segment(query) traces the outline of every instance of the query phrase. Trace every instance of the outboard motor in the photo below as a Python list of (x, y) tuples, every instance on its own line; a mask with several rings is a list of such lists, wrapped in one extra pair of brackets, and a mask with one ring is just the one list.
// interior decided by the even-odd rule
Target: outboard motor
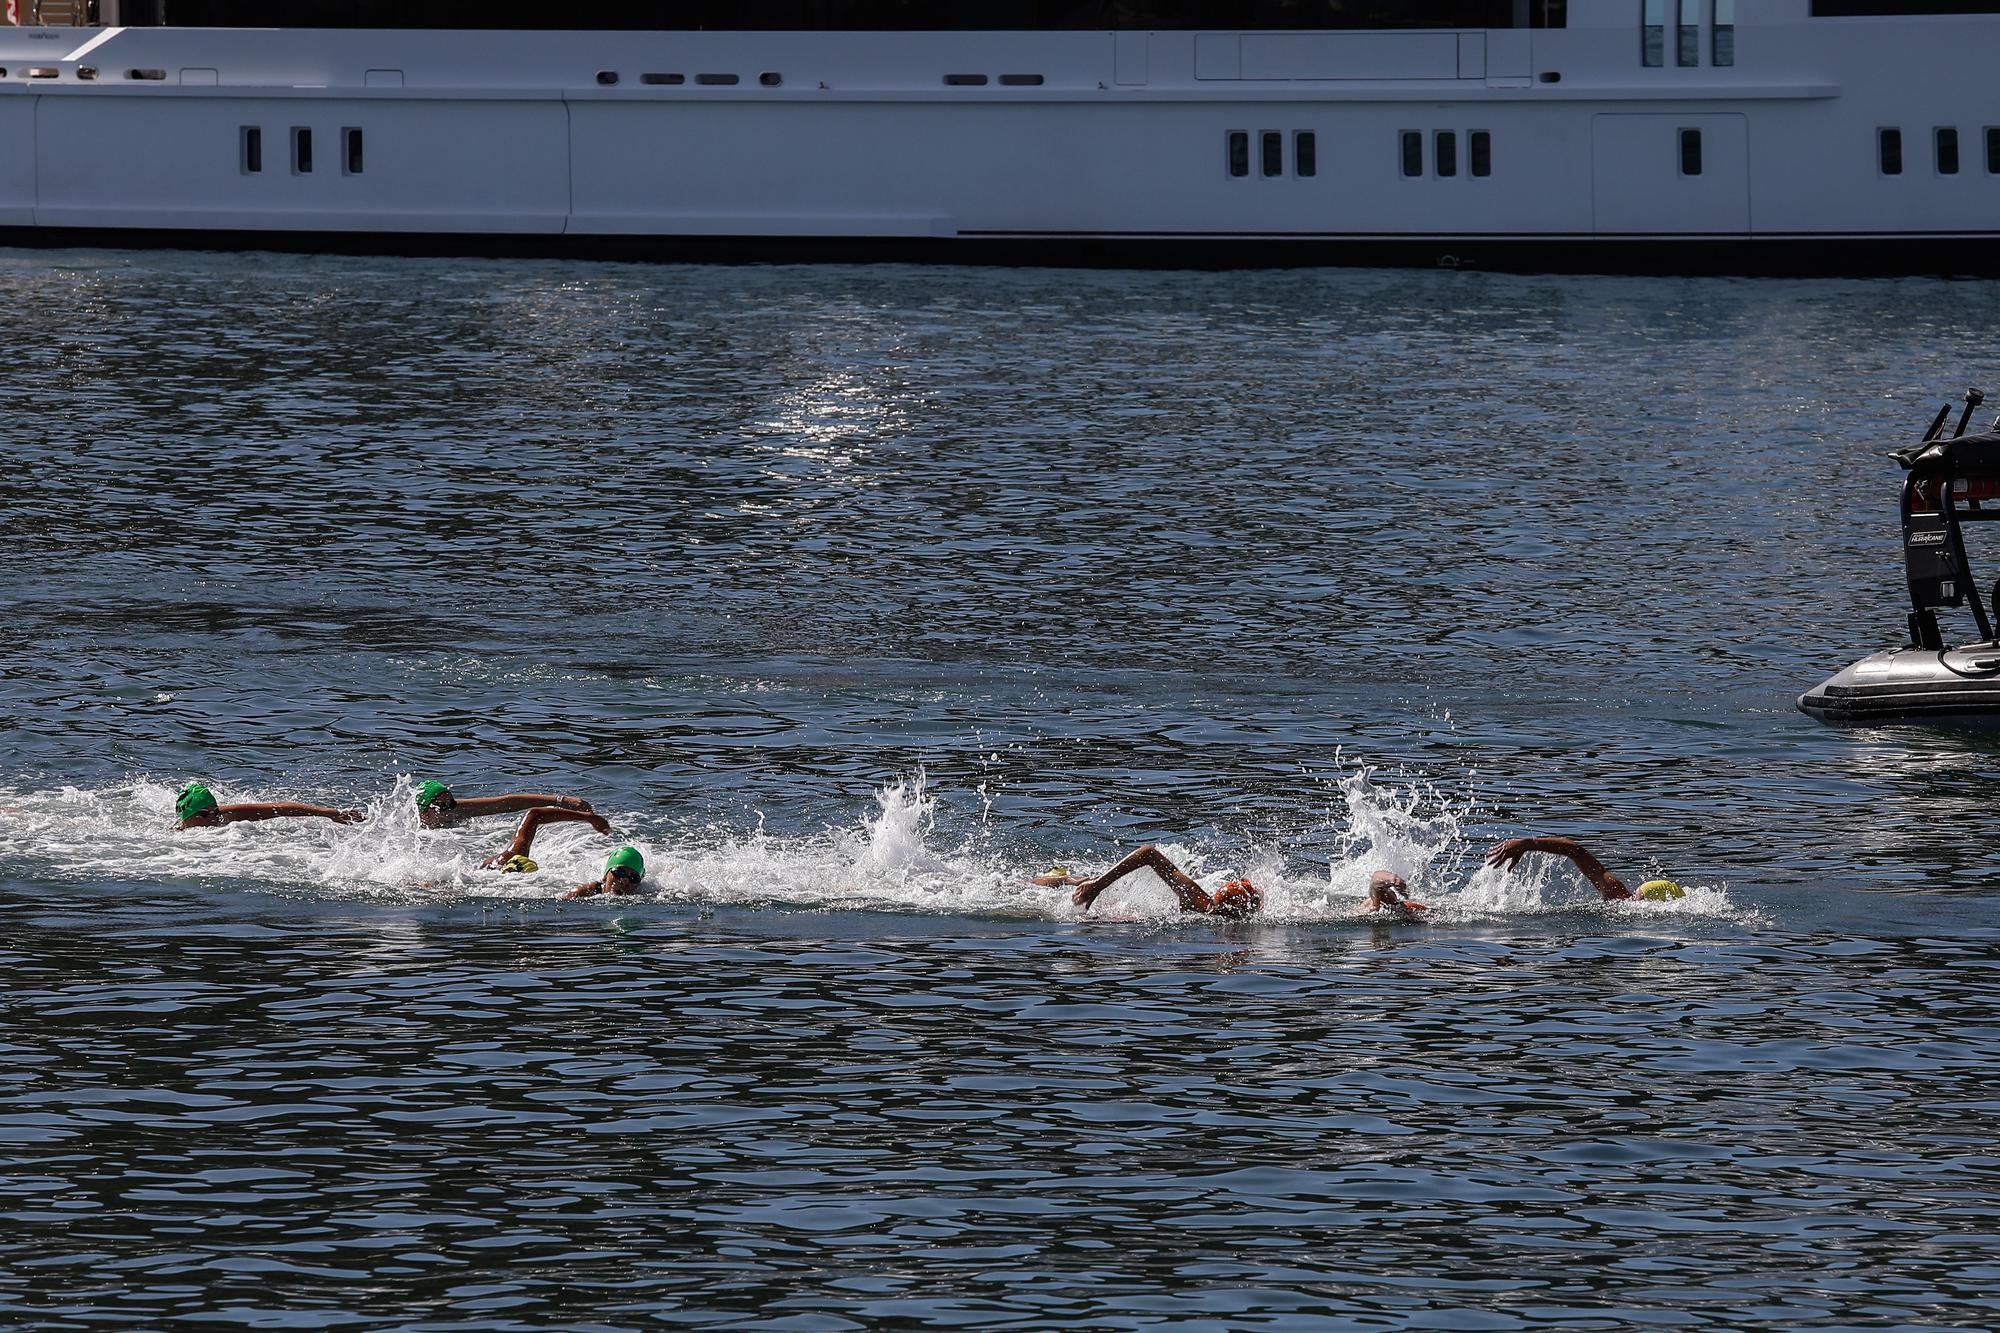
[[(1800, 697), (1797, 705), (1808, 714), (1830, 721), (1970, 721), (2000, 723), (2000, 646), (1965, 552), (1964, 523), (2000, 520), (2000, 420), (1988, 434), (1965, 435), (1966, 426), (1985, 395), (1968, 389), (1954, 435), (1944, 436), (1951, 405), (1942, 407), (1919, 443), (1891, 454), (1908, 472), (1901, 492), (1901, 525), (1907, 590), (1913, 607), (1908, 618), (1910, 646), (1867, 656)], [(1952, 650), (1945, 647), (1937, 616), (1938, 608), (1970, 608), (1979, 640)], [(1995, 585), (1993, 607), (2000, 613), (2000, 585)]]

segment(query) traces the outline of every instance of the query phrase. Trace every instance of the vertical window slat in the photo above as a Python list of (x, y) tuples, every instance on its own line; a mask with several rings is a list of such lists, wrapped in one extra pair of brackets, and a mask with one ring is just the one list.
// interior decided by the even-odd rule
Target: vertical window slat
[(1659, 67), (1664, 65), (1665, 33), (1665, 9), (1667, 0), (1643, 0), (1642, 13), (1642, 64), (1647, 67)]
[(1232, 131), (1227, 134), (1227, 168), (1229, 176), (1237, 178), (1246, 177), (1249, 173), (1249, 137), (1247, 131)]
[(1957, 175), (1960, 168), (1959, 141), (1958, 130), (1954, 127), (1938, 127), (1934, 133), (1936, 171), (1941, 175)]
[(1882, 174), (1891, 176), (1900, 175), (1903, 169), (1901, 131), (1897, 128), (1883, 128), (1878, 131), (1878, 153), (1879, 167)]
[(1423, 133), (1417, 131), (1404, 131), (1401, 135), (1401, 171), (1403, 176), (1407, 178), (1421, 177), (1424, 173)]
[(1679, 0), (1679, 20), (1677, 26), (1676, 63), (1681, 66), (1697, 66), (1700, 61), (1700, 0)]
[(1469, 170), (1472, 177), (1479, 178), (1489, 177), (1492, 171), (1491, 158), (1491, 135), (1489, 131), (1476, 130), (1469, 133)]
[(246, 126), (241, 128), (240, 143), (241, 171), (245, 174), (260, 174), (263, 170), (261, 127)]
[(1715, 6), (1711, 44), (1713, 65), (1720, 67), (1734, 66), (1735, 62), (1735, 18), (1736, 0), (1715, 0)]
[(1311, 131), (1300, 131), (1295, 134), (1294, 145), (1294, 167), (1296, 175), (1300, 177), (1312, 177), (1316, 175), (1316, 133)]
[(1457, 173), (1457, 148), (1455, 131), (1440, 131), (1435, 135), (1434, 150), (1434, 160), (1435, 172), (1439, 177), (1454, 177)]
[(1264, 177), (1276, 177), (1283, 174), (1283, 134), (1277, 131), (1263, 131), (1261, 135), (1261, 170)]

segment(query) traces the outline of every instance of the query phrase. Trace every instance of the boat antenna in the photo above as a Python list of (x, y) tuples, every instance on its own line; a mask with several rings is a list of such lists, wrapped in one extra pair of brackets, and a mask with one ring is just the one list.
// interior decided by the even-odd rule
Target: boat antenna
[(1967, 389), (1964, 399), (1965, 405), (1954, 433), (1954, 438), (1964, 435), (1967, 426), (1973, 413), (1984, 400), (1984, 392), (1975, 387)]

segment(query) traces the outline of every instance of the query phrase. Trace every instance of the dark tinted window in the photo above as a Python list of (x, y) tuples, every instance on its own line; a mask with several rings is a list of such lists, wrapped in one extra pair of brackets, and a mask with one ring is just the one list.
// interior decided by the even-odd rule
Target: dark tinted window
[(313, 170), (312, 149), (312, 131), (308, 128), (299, 127), (292, 130), (293, 153), (293, 168), (296, 173), (303, 174), (309, 173)]
[(1281, 175), (1283, 171), (1282, 133), (1274, 131), (1266, 131), (1261, 134), (1261, 164), (1262, 174), (1266, 177), (1273, 177)]
[(246, 173), (259, 173), (263, 170), (261, 132), (260, 127), (243, 127), (241, 134), (241, 156), (242, 170)]
[(342, 131), (343, 141), (343, 168), (346, 175), (361, 174), (363, 170), (363, 131), (358, 128), (347, 128)]
[(1658, 67), (1664, 65), (1665, 17), (1667, 0), (1643, 0), (1642, 17), (1642, 65), (1649, 67)]
[(1487, 177), (1491, 175), (1491, 134), (1486, 131), (1472, 131), (1469, 135), (1469, 170), (1472, 177)]
[(1702, 174), (1702, 135), (1699, 129), (1682, 129), (1679, 133), (1680, 170), (1683, 176), (1698, 176)]
[(1248, 135), (1247, 131), (1234, 131), (1227, 136), (1227, 164), (1229, 175), (1233, 177), (1243, 177), (1249, 174), (1249, 156)]
[(1450, 177), (1457, 175), (1457, 149), (1455, 132), (1443, 131), (1435, 135), (1434, 162), (1436, 174), (1441, 177)]
[(1301, 177), (1311, 177), (1316, 175), (1316, 134), (1310, 131), (1302, 131), (1295, 134), (1294, 152), (1295, 173)]
[(1959, 173), (1959, 138), (1957, 129), (1953, 127), (1941, 127), (1935, 130), (1935, 150), (1936, 168), (1939, 174), (1950, 175)]
[(1401, 136), (1401, 170), (1404, 177), (1419, 177), (1423, 175), (1423, 135), (1416, 131), (1404, 131)]
[(1986, 127), (1985, 132), (1986, 156), (1986, 167), (1989, 173), (2000, 174), (2000, 127)]
[(1902, 143), (1900, 130), (1895, 128), (1884, 128), (1879, 131), (1879, 162), (1881, 172), (1886, 175), (1900, 175), (1903, 169), (1902, 154)]

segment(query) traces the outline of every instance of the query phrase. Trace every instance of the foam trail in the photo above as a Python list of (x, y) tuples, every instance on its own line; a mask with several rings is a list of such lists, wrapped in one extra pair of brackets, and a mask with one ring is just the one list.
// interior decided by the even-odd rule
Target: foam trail
[[(872, 808), (818, 834), (775, 836), (763, 830), (675, 827), (654, 816), (609, 812), (611, 838), (574, 822), (545, 827), (532, 850), (541, 872), (507, 876), (479, 868), (512, 838), (514, 817), (477, 820), (449, 829), (427, 829), (416, 818), (413, 780), (403, 776), (365, 805), (368, 817), (356, 826), (292, 819), (173, 833), (173, 788), (147, 779), (101, 789), (0, 790), (0, 864), (37, 878), (247, 887), (286, 896), (424, 903), (458, 900), (547, 900), (599, 874), (610, 849), (630, 842), (646, 857), (649, 885), (665, 903), (1168, 923), (1184, 921), (1171, 891), (1148, 871), (1136, 874), (1108, 891), (1087, 915), (1071, 905), (1069, 890), (1031, 885), (1046, 853), (1025, 864), (994, 852), (984, 810), (955, 814), (917, 774), (880, 787)], [(1358, 767), (1339, 776), (1323, 829), (1333, 842), (1326, 857), (1274, 847), (1162, 842), (1160, 848), (1212, 892), (1235, 874), (1246, 874), (1265, 891), (1267, 920), (1316, 923), (1357, 916), (1373, 869), (1390, 868), (1408, 880), (1435, 924), (1595, 908), (1597, 900), (1552, 858), (1532, 857), (1510, 874), (1479, 868), (1465, 875), (1472, 804), (1423, 784), (1378, 785), (1371, 770)], [(1687, 898), (1669, 903), (1616, 905), (1618, 913), (1738, 917), (1721, 889), (1690, 886)], [(1082, 869), (1103, 868), (1129, 848), (1109, 845), (1081, 855), (1070, 847), (1059, 858)], [(219, 800), (277, 799), (291, 794), (268, 787), (253, 793), (217, 786)]]

